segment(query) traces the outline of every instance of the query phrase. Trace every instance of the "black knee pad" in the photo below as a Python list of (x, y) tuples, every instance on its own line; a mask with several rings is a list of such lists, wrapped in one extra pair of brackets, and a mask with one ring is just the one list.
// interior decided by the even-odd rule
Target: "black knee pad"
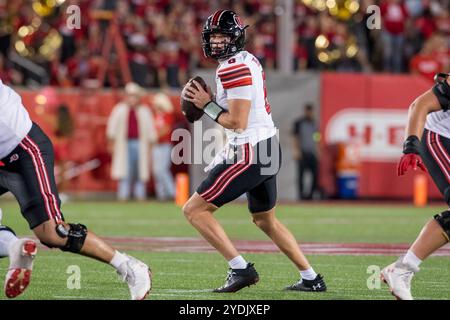
[(86, 238), (88, 233), (87, 226), (80, 224), (69, 224), (69, 228), (67, 228), (62, 224), (60, 224), (56, 227), (56, 231), (59, 236), (63, 238), (67, 238), (67, 242), (64, 246), (59, 248), (63, 251), (67, 251), (75, 253), (79, 253), (84, 244)]
[(448, 210), (434, 216), (434, 218), (439, 224), (441, 226), (445, 233), (444, 236), (446, 236), (447, 240), (450, 240), (450, 211)]

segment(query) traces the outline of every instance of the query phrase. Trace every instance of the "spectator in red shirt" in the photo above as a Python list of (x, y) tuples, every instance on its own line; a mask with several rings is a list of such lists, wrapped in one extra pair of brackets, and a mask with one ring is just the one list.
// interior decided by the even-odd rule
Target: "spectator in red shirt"
[(172, 151), (171, 137), (174, 121), (173, 106), (168, 96), (163, 93), (159, 93), (154, 96), (153, 103), (155, 128), (157, 132), (158, 136), (157, 142), (153, 148), (153, 172), (155, 179), (155, 187), (157, 199), (165, 201), (174, 199), (175, 191), (174, 180), (171, 171), (171, 149)]
[(435, 58), (432, 54), (427, 54), (422, 51), (413, 57), (410, 63), (410, 69), (412, 73), (418, 73), (432, 81), (435, 74), (443, 70), (440, 63)]
[(402, 0), (386, 0), (382, 2), (380, 7), (383, 24), (382, 28), (383, 56), (384, 70), (397, 73), (402, 72), (403, 68), (404, 60), (405, 27), (406, 21), (409, 16), (405, 5)]
[(427, 40), (422, 50), (410, 60), (410, 71), (413, 73), (419, 74), (427, 78), (431, 81), (433, 81), (434, 75), (439, 72), (443, 70), (443, 66), (435, 54), (439, 39), (437, 39), (437, 36), (433, 36), (428, 40)]
[(156, 133), (153, 118), (149, 108), (141, 103), (142, 89), (135, 83), (130, 83), (125, 86), (126, 95), (125, 99), (115, 106), (108, 120), (107, 131), (107, 135), (109, 142), (108, 148), (112, 155), (112, 162), (111, 175), (114, 180), (119, 180), (118, 191), (118, 198), (121, 202), (129, 200), (131, 193), (131, 187), (133, 186), (135, 199), (142, 201), (146, 199), (146, 183), (149, 179), (150, 175), (149, 169), (150, 159), (148, 158), (151, 151), (152, 144), (156, 141)]

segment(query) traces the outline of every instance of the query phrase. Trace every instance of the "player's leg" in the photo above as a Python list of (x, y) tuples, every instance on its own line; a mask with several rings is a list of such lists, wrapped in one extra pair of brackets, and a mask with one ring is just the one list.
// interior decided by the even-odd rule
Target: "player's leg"
[(236, 249), (222, 227), (213, 215), (213, 214), (218, 208), (214, 205), (206, 202), (196, 191), (184, 206), (183, 209), (184, 214), (187, 219), (198, 232), (228, 261), (231, 260), (239, 255)]
[[(413, 299), (411, 292), (411, 281), (415, 273), (419, 271), (419, 267), (423, 260), (430, 256), (435, 251), (446, 244), (449, 240), (450, 232), (450, 210), (445, 211), (436, 215), (425, 225), (416, 239), (405, 255), (401, 257), (394, 263), (388, 266), (382, 270), (382, 279), (388, 284), (393, 295), (402, 300), (409, 300)], [(448, 161), (450, 158), (450, 140), (436, 134), (430, 131), (425, 130), (421, 140), (422, 145), (421, 152), (421, 156), (433, 180), (443, 195), (448, 206), (450, 206), (450, 173)]]
[(288, 228), (278, 220), (275, 214), (275, 208), (277, 195), (276, 182), (276, 175), (269, 178), (259, 185), (248, 192), (247, 193), (249, 207), (249, 211), (252, 213), (253, 221), (277, 246), (295, 265), (298, 269), (301, 276), (301, 280), (285, 289), (303, 291), (326, 291), (326, 286), (322, 276), (316, 273), (301, 250), (295, 238)]
[(29, 134), (13, 152), (18, 154), (18, 160), (11, 164), (6, 164), (5, 169), (10, 170), (17, 175), (7, 177), (8, 188), (16, 197), (19, 201), (22, 213), (29, 223), (30, 227), (42, 243), (51, 248), (58, 248), (62, 250), (80, 254), (111, 264), (127, 281), (133, 299), (143, 299), (151, 288), (151, 280), (148, 268), (145, 264), (116, 250), (81, 224), (66, 224), (60, 209), (60, 202), (57, 191), (53, 171), (53, 148), (51, 142), (37, 126), (34, 125)]
[(234, 292), (255, 283), (259, 280), (259, 276), (251, 263), (249, 263), (241, 256), (232, 243), (222, 227), (213, 215), (215, 210), (225, 204), (237, 198), (248, 190), (250, 181), (249, 177), (255, 176), (256, 170), (254, 173), (252, 162), (253, 148), (248, 144), (236, 148), (235, 153), (234, 162), (230, 164), (223, 163), (216, 166), (212, 169), (207, 179), (202, 182), (197, 191), (188, 201), (183, 208), (184, 215), (187, 219), (209, 243), (221, 253), (223, 257), (227, 260), (231, 270), (225, 284), (220, 288), (213, 290), (216, 292)]
[[(418, 237), (413, 244), (409, 250), (419, 259), (422, 261), (428, 257), (434, 252), (449, 242), (448, 238), (450, 233), (450, 209), (443, 212), (435, 219), (430, 220), (423, 228), (420, 233)], [(440, 223), (437, 219), (439, 219)]]
[(5, 282), (4, 286), (5, 294), (8, 298), (14, 298), (23, 293), (30, 283), (33, 266), (33, 261), (37, 251), (36, 243), (30, 239), (21, 239), (17, 237), (12, 229), (6, 226), (2, 225), (2, 211), (0, 207), (0, 258), (9, 257), (9, 267), (5, 278)]

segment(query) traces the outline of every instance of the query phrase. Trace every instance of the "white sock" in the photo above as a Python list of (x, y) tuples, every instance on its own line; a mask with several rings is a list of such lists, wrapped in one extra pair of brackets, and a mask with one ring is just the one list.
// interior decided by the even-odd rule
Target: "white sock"
[(231, 269), (246, 269), (247, 267), (247, 263), (245, 259), (240, 255), (234, 258), (229, 261), (228, 262), (229, 265)]
[(417, 268), (418, 268), (421, 263), (422, 263), (422, 260), (417, 257), (411, 250), (408, 250), (402, 261), (403, 263), (411, 265)]
[(129, 257), (123, 254), (116, 250), (115, 253), (115, 254), (110, 262), (110, 265), (114, 267), (116, 269), (118, 269), (121, 264), (129, 260)]
[(13, 243), (19, 239), (10, 231), (6, 229), (1, 229), (4, 226), (0, 226), (0, 253), (0, 257), (5, 257), (9, 256), (9, 248), (12, 244)]
[(302, 279), (309, 280), (314, 280), (317, 276), (317, 275), (313, 268), (311, 266), (310, 268), (302, 271), (303, 270), (300, 270), (300, 274)]

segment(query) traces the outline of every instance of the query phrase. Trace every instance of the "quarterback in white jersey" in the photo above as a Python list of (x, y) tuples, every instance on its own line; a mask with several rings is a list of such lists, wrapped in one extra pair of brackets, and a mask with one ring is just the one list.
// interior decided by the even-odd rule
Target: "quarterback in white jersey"
[[(193, 80), (185, 86), (182, 93), (183, 99), (191, 102), (224, 128), (228, 138), (227, 155), (222, 162), (213, 164), (208, 176), (200, 185), (195, 193), (183, 207), (183, 212), (189, 221), (211, 245), (217, 249), (227, 261), (231, 270), (224, 285), (213, 292), (234, 292), (258, 282), (259, 276), (253, 264), (246, 261), (238, 252), (213, 214), (221, 206), (246, 193), (248, 201), (248, 207), (254, 223), (274, 241), (300, 271), (301, 280), (285, 288), (289, 290), (317, 292), (326, 291), (326, 285), (321, 275), (316, 273), (300, 249), (293, 235), (275, 216), (275, 208), (277, 195), (276, 178), (281, 162), (281, 151), (271, 115), (271, 108), (267, 98), (264, 71), (258, 60), (250, 53), (243, 50), (245, 41), (245, 27), (236, 12), (228, 10), (218, 10), (207, 19), (202, 32), (204, 55), (217, 60), (219, 64), (216, 74), (217, 95), (214, 101), (210, 88), (206, 92), (197, 81)], [(270, 167), (276, 170), (266, 170)]]
[[(398, 165), (398, 176), (404, 175), (409, 168), (416, 170), (418, 168), (429, 173), (442, 194), (446, 203), (450, 207), (450, 84), (449, 74), (440, 73), (435, 76), (436, 84), (430, 89), (416, 99), (410, 106), (406, 134), (406, 139), (403, 146), (403, 154)], [(420, 263), (441, 247), (450, 241), (450, 208), (430, 219), (406, 254), (393, 263), (382, 270), (382, 279), (389, 285), (391, 292), (398, 300), (412, 300), (411, 289), (411, 281), (415, 273), (419, 271)]]
[[(22, 214), (38, 239), (46, 246), (83, 255), (112, 265), (128, 284), (132, 299), (144, 299), (151, 288), (151, 275), (147, 266), (143, 263), (122, 253), (118, 252), (82, 224), (66, 223), (61, 210), (61, 202), (59, 198), (54, 175), (54, 155), (53, 146), (50, 140), (37, 124), (32, 122), (18, 94), (0, 81), (0, 196), (9, 191), (15, 196), (19, 204)], [(11, 229), (0, 225), (0, 256), (10, 256), (10, 268), (7, 273), (5, 284), (5, 294), (10, 298), (14, 298), (23, 292), (30, 282), (31, 275), (32, 259), (36, 253), (36, 245), (33, 241), (25, 240), (18, 241)]]
[(265, 75), (262, 67), (257, 58), (247, 51), (241, 51), (231, 58), (219, 61), (219, 66), (216, 73), (216, 85), (217, 89), (216, 100), (217, 104), (228, 110), (228, 100), (233, 99), (241, 99), (251, 101), (250, 110), (248, 116), (247, 128), (243, 131), (230, 129), (225, 129), (229, 143), (239, 145), (250, 142), (254, 146), (258, 142), (270, 138), (276, 134), (276, 129), (273, 122), (271, 114), (271, 108), (267, 98), (267, 92), (265, 84)]

